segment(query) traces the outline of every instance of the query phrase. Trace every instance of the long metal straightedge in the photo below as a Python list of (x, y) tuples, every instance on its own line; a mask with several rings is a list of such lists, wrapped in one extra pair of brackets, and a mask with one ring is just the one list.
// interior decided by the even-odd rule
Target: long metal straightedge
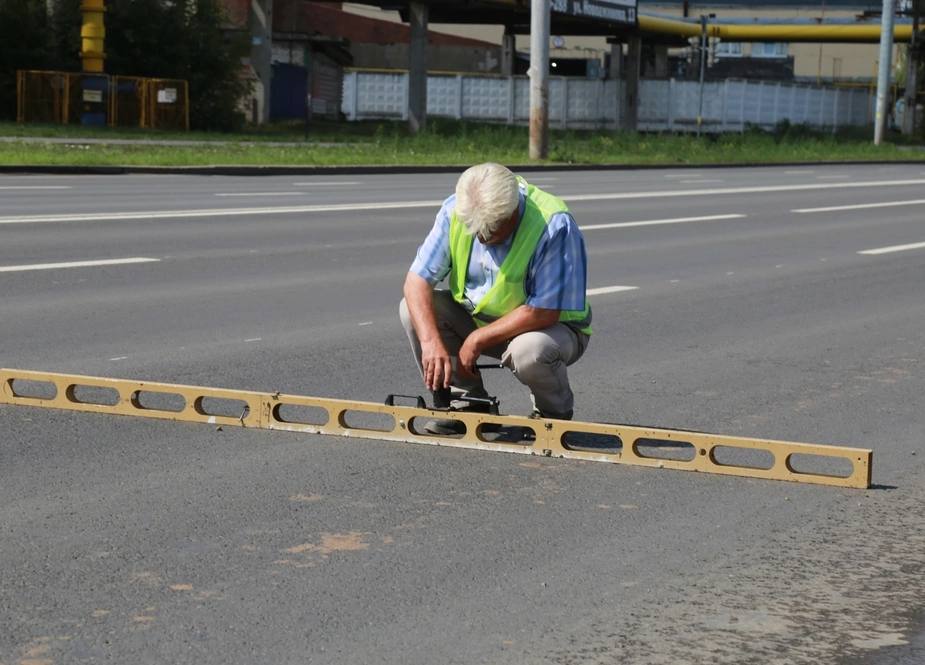
[[(504, 416), (463, 412), (446, 412), (408, 406), (392, 406), (376, 403), (223, 389), (0, 368), (0, 403), (243, 427), (437, 445), (595, 461), (856, 488), (869, 488), (871, 480), (872, 450), (739, 437), (638, 426)], [(483, 431), (486, 425), (530, 427), (536, 439), (511, 444), (493, 440), (496, 434)], [(453, 438), (426, 433), (422, 423), (434, 418), (452, 418), (465, 424), (466, 432)]]

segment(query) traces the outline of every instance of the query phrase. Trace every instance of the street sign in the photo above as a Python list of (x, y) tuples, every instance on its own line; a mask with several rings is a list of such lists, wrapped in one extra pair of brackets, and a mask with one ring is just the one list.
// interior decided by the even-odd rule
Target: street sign
[(636, 25), (637, 5), (636, 0), (551, 0), (551, 12), (595, 19), (610, 23)]

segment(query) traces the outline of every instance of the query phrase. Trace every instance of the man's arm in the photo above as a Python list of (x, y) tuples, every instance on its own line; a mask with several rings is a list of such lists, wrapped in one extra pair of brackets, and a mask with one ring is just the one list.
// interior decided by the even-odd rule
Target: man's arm
[(414, 328), (422, 348), (422, 368), (426, 387), (431, 390), (449, 387), (452, 376), (452, 364), (448, 353), (439, 332), (433, 307), (433, 288), (426, 280), (415, 273), (408, 272), (403, 289), (405, 299)]
[(459, 352), (459, 366), (461, 370), (470, 374), (475, 373), (475, 364), (481, 354), (484, 350), (505, 342), (523, 333), (547, 328), (555, 324), (559, 320), (560, 310), (538, 308), (527, 305), (521, 305), (507, 314), (487, 325), (477, 329), (466, 338)]

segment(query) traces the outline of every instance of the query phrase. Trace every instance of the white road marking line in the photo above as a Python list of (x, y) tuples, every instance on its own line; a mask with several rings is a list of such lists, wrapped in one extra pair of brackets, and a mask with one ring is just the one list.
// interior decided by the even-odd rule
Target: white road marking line
[(626, 291), (635, 290), (639, 288), (635, 286), (624, 286), (614, 285), (616, 286), (600, 287), (586, 290), (586, 295), (589, 296), (605, 294)]
[(287, 191), (283, 192), (245, 192), (223, 193), (214, 193), (214, 196), (219, 197), (263, 197), (286, 196), (304, 196), (305, 193), (301, 192), (294, 192)]
[(357, 325), (361, 327), (371, 325), (375, 322), (371, 321), (363, 321), (365, 322), (361, 322)]
[(0, 190), (53, 190), (72, 189), (72, 186), (56, 185), (7, 185), (5, 186), (0, 186)]
[(121, 259), (97, 260), (54, 263), (33, 264), (6, 266), (0, 266), (0, 272), (12, 272), (56, 269), (64, 269), (84, 267), (118, 265), (157, 262), (161, 260), (156, 258), (136, 257)]
[[(40, 215), (0, 217), (0, 224), (45, 223), (80, 221), (140, 220), (182, 218), (332, 212), (377, 211), (391, 209), (432, 208), (441, 206), (444, 200), (415, 201), (379, 202), (360, 204), (341, 204), (271, 207), (199, 209), (102, 213), (90, 213), (66, 215)], [(704, 189), (692, 189), (595, 194), (561, 195), (566, 202), (616, 200), (720, 195), (731, 194), (763, 193), (836, 189), (849, 189), (869, 187), (893, 187), (925, 184), (925, 178), (887, 181), (867, 181), (847, 183), (823, 183)]]
[(231, 216), (284, 214), (395, 209), (424, 208), (440, 207), (444, 201), (427, 201), (384, 202), (367, 204), (342, 204), (269, 207), (170, 210), (153, 212), (145, 211), (105, 213), (92, 213), (65, 215), (40, 215), (0, 217), (0, 224), (45, 223), (92, 221), (119, 221)]
[(257, 337), (255, 338), (245, 339), (244, 342), (246, 343), (263, 341), (261, 337)]
[(721, 179), (688, 179), (678, 181), (683, 184), (699, 184), (716, 183), (725, 182)]
[(925, 242), (920, 242), (918, 243), (914, 243), (902, 245), (897, 245), (871, 249), (860, 251), (856, 253), (863, 255), (877, 255), (890, 253), (909, 250), (925, 248)]
[(836, 206), (819, 207), (815, 208), (792, 209), (791, 213), (799, 213), (803, 214), (808, 213), (837, 211), (889, 207), (925, 204), (925, 199), (916, 199), (918, 200), (897, 201), (873, 203)]
[(590, 230), (633, 227), (694, 222), (707, 221), (715, 221), (732, 219), (745, 218), (746, 214), (726, 214), (720, 215), (691, 217), (627, 222), (605, 224), (589, 225), (583, 225), (578, 228), (583, 231)]
[(345, 181), (323, 182), (316, 182), (295, 182), (291, 184), (294, 186), (345, 186), (358, 185), (363, 184), (359, 181)]
[(684, 178), (688, 178), (697, 177), (698, 174), (694, 173), (681, 173), (679, 174), (665, 174), (663, 178), (669, 179)]
[(836, 189), (848, 189), (870, 187), (890, 187), (920, 185), (925, 184), (925, 179), (909, 179), (907, 180), (877, 181), (866, 181), (847, 183), (821, 183), (724, 188), (633, 192), (606, 194), (572, 195), (560, 195), (566, 202), (579, 201), (610, 200), (699, 196), (707, 196), (731, 194), (760, 193), (768, 193), (790, 191), (806, 191)]
[(782, 173), (789, 175), (803, 175), (815, 173), (813, 170), (786, 170)]
[(850, 175), (820, 175), (816, 177), (821, 180), (824, 179), (833, 179), (831, 180), (840, 179), (847, 179), (851, 177)]
[(119, 357), (115, 357), (109, 358), (109, 361), (119, 361), (124, 360), (128, 358), (128, 356), (117, 356)]

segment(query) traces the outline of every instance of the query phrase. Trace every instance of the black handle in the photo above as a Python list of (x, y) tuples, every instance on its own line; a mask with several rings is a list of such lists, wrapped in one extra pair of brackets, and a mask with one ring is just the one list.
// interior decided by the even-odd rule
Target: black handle
[(404, 395), (398, 394), (388, 394), (384, 403), (388, 406), (395, 406), (395, 398), (412, 399), (416, 401), (415, 406), (421, 409), (426, 409), (426, 403), (423, 397), (419, 396)]

